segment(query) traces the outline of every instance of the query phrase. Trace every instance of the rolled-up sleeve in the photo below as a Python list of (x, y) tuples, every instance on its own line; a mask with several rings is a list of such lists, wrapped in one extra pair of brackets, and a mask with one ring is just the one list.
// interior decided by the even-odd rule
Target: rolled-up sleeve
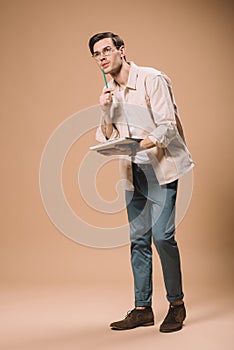
[(168, 84), (169, 83), (164, 76), (158, 75), (156, 76), (150, 76), (146, 81), (146, 86), (150, 105), (153, 118), (156, 125), (156, 128), (150, 132), (149, 137), (152, 142), (156, 144), (157, 147), (167, 147), (171, 140), (176, 136), (178, 132), (176, 122), (174, 106), (170, 93)]
[[(102, 126), (104, 122), (102, 117), (101, 116), (100, 124), (96, 131), (96, 140), (99, 142), (103, 142), (107, 141), (107, 138), (105, 136), (102, 131)], [(119, 134), (116, 128), (113, 125), (113, 131), (109, 139), (108, 140), (112, 140), (118, 138), (119, 136)]]

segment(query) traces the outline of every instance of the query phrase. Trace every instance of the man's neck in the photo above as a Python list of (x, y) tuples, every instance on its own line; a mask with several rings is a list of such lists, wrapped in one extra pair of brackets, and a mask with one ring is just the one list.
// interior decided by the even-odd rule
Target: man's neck
[(119, 71), (115, 73), (111, 74), (112, 77), (115, 81), (120, 87), (122, 89), (124, 89), (126, 87), (128, 80), (130, 68), (130, 64), (128, 63), (124, 60), (122, 65), (121, 66)]

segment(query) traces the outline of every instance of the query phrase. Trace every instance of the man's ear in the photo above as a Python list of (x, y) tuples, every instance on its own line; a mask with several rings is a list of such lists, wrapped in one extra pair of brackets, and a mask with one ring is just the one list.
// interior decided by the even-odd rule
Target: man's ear
[(123, 44), (119, 49), (120, 53), (121, 53), (121, 57), (124, 58), (126, 53), (125, 52), (125, 48)]

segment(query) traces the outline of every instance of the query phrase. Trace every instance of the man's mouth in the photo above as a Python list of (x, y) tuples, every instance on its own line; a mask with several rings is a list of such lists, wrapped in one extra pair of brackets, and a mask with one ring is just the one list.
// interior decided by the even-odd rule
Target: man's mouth
[(107, 62), (102, 64), (102, 68), (105, 68), (110, 64)]

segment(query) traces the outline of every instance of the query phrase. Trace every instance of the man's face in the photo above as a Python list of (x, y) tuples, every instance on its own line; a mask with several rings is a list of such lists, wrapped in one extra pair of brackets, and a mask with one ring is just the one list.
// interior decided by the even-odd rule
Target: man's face
[(122, 65), (122, 60), (124, 56), (124, 48), (123, 46), (118, 49), (115, 46), (111, 38), (106, 38), (101, 40), (96, 43), (95, 44), (93, 48), (94, 52), (94, 58), (96, 55), (96, 61), (98, 65), (101, 69), (103, 69), (106, 74), (113, 74), (117, 73), (120, 69)]

